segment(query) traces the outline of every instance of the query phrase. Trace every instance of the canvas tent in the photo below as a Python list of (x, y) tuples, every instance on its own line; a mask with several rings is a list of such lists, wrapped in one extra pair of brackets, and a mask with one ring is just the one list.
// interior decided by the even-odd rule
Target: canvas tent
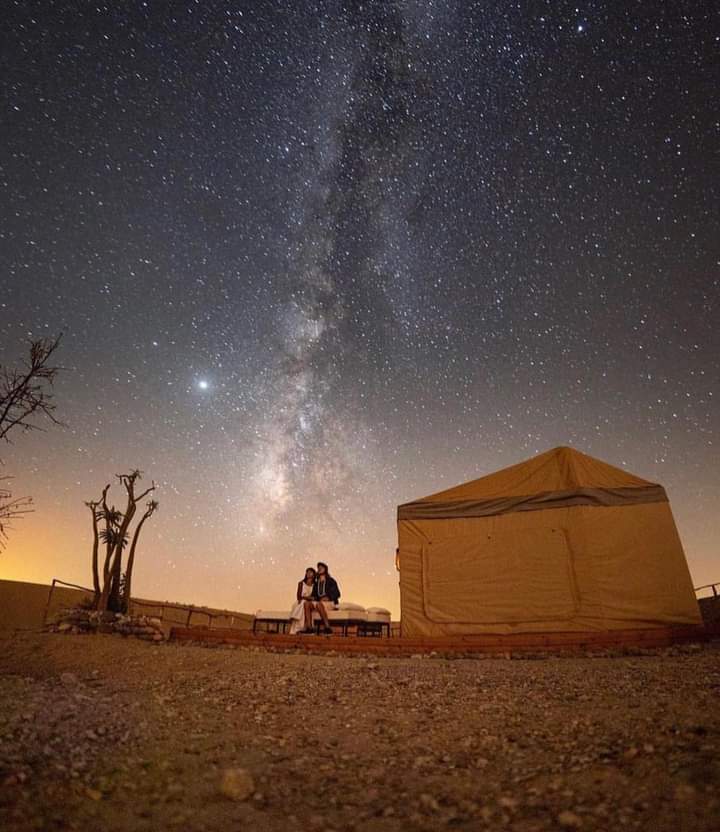
[(562, 446), (492, 474), (398, 507), (400, 592), (402, 633), (405, 638), (489, 634), (596, 631), (651, 628), (702, 623), (687, 564), (664, 488), (572, 449)]

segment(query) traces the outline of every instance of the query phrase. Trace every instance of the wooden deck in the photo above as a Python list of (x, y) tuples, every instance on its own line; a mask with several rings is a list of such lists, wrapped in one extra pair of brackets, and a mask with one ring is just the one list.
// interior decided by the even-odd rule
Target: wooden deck
[(533, 653), (568, 651), (588, 651), (627, 647), (644, 648), (666, 647), (678, 643), (701, 642), (720, 637), (720, 626), (692, 626), (582, 633), (575, 632), (542, 634), (476, 635), (424, 639), (294, 635), (255, 633), (249, 630), (236, 630), (198, 627), (173, 627), (170, 633), (170, 640), (180, 642), (196, 642), (215, 645), (223, 644), (266, 649), (298, 649), (313, 653), (320, 652), (357, 653), (399, 656), (436, 653), (441, 654), (475, 653), (494, 654)]

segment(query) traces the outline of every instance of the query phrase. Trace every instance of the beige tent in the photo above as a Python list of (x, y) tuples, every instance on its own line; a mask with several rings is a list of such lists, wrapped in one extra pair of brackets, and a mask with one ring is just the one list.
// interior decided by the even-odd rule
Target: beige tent
[(687, 564), (664, 488), (569, 448), (560, 447), (482, 478), (398, 507), (399, 556), (402, 634), (407, 637), (638, 629), (702, 623)]

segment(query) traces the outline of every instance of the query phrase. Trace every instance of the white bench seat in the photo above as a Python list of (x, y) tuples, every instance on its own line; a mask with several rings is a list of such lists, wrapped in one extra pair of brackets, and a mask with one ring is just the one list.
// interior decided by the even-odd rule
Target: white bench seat
[[(347, 635), (348, 630), (351, 626), (357, 628), (358, 635), (382, 633), (386, 628), (388, 637), (390, 633), (390, 612), (384, 608), (372, 607), (367, 609), (360, 605), (349, 602), (340, 601), (336, 607), (326, 602), (325, 606), (329, 622), (331, 627), (342, 629), (343, 635)], [(258, 610), (255, 615), (253, 625), (253, 632), (262, 631), (280, 633), (287, 633), (290, 623), (289, 610)], [(313, 623), (317, 625), (322, 621), (320, 614), (314, 610), (313, 615)]]

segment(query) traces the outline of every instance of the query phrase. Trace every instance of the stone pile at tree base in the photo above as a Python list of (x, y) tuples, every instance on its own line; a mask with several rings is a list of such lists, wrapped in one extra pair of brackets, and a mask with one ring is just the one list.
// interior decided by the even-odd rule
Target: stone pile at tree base
[(130, 636), (153, 642), (162, 642), (166, 640), (166, 636), (163, 630), (161, 620), (155, 617), (141, 616), (129, 616), (121, 613), (101, 612), (79, 608), (64, 609), (58, 614), (57, 619), (46, 627), (47, 631), (70, 634), (103, 632), (108, 633), (118, 633), (124, 636)]

